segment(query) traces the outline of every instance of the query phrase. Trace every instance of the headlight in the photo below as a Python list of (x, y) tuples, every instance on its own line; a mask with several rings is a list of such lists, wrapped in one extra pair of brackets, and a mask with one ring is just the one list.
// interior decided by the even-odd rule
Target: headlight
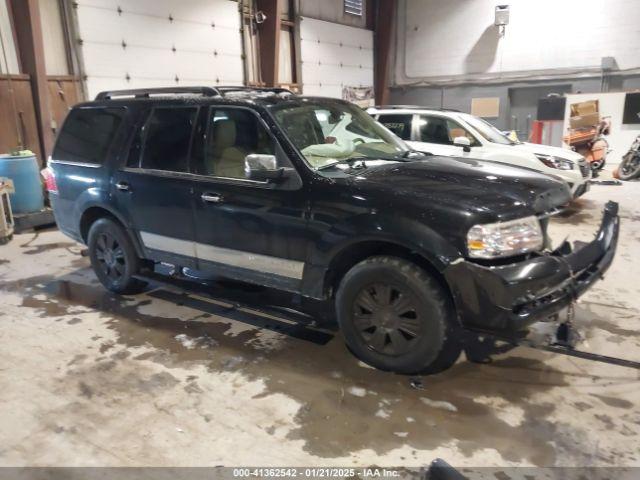
[(507, 257), (541, 249), (544, 243), (543, 235), (539, 221), (535, 216), (504, 222), (472, 226), (467, 235), (467, 247), (469, 256), (473, 258), (480, 258), (489, 259), (499, 257)]
[(563, 170), (573, 170), (575, 164), (570, 160), (564, 159), (556, 156), (540, 154), (535, 154), (536, 157), (543, 163), (549, 167), (558, 169)]

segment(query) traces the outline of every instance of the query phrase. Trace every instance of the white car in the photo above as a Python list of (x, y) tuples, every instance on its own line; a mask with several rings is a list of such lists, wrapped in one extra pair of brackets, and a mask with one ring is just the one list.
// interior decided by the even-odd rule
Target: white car
[(367, 109), (368, 113), (415, 149), (437, 155), (479, 159), (509, 164), (531, 169), (559, 177), (567, 182), (575, 199), (588, 191), (591, 172), (588, 162), (579, 154), (571, 150), (543, 145), (513, 141), (488, 122), (476, 116), (452, 110), (439, 110), (416, 107), (374, 107)]

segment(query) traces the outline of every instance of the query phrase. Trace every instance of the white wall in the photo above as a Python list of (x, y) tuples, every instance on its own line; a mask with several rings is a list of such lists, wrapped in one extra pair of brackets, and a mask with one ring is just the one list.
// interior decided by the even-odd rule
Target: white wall
[[(531, 72), (578, 74), (588, 71), (599, 72), (602, 57), (614, 56), (621, 70), (640, 68), (640, 1), (636, 0), (486, 0), (405, 0), (400, 2), (398, 20), (398, 55), (396, 67), (397, 83), (402, 84), (427, 79), (432, 82), (466, 79), (484, 80), (504, 78), (531, 77)], [(493, 26), (495, 5), (503, 3), (510, 5), (510, 21), (504, 38), (499, 40), (497, 28)]]
[(45, 39), (44, 44), (44, 51), (45, 67), (47, 75), (69, 75), (69, 69), (66, 42), (61, 11), (61, 4), (56, 0), (38, 0), (40, 11), (40, 16), (43, 38)]
[(571, 104), (592, 100), (599, 100), (599, 109), (601, 116), (611, 116), (611, 131), (610, 135), (605, 137), (611, 150), (607, 158), (607, 162), (613, 164), (620, 163), (622, 156), (626, 154), (634, 140), (640, 133), (640, 125), (636, 124), (622, 124), (625, 97), (625, 93), (598, 93), (594, 94), (570, 94), (566, 95), (565, 122), (564, 120), (563, 131), (565, 135), (568, 131), (570, 114), (569, 112)]
[[(2, 43), (4, 46), (5, 54), (2, 54), (2, 50), (0, 47), (0, 73), (18, 74), (20, 73), (16, 46), (14, 41), (13, 32), (8, 12), (7, 4), (5, 0), (0, 0), (0, 32)], [(6, 55), (6, 64), (5, 61), (5, 55)]]
[[(243, 83), (243, 66), (238, 3), (228, 0), (78, 0), (77, 16), (79, 35), (82, 41), (81, 49), (89, 97), (93, 96), (102, 90), (170, 86), (205, 85), (237, 85)], [(118, 7), (122, 8), (122, 13), (118, 13)], [(179, 82), (174, 81), (177, 75)], [(124, 40), (126, 48), (122, 46)]]
[(373, 31), (302, 17), (300, 25), (302, 74), (303, 91), (304, 95), (315, 95), (342, 98), (342, 86), (367, 87), (373, 87)]

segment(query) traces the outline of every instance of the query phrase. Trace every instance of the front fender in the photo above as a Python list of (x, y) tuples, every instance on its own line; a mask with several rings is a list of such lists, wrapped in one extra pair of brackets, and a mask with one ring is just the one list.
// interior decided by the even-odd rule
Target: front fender
[(402, 217), (379, 214), (371, 212), (351, 217), (333, 226), (322, 234), (310, 256), (311, 265), (328, 267), (334, 258), (346, 249), (358, 243), (374, 241), (394, 244), (411, 250), (424, 257), (437, 269), (441, 272), (452, 261), (462, 256), (461, 252), (446, 239), (423, 223)]

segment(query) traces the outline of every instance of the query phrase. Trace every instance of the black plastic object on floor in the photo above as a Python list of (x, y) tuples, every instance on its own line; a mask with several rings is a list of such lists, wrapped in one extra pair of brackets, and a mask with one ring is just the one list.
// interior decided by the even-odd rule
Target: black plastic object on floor
[(589, 184), (600, 185), (618, 186), (622, 185), (622, 182), (618, 180), (591, 180)]
[(425, 480), (468, 480), (467, 477), (463, 476), (460, 472), (443, 460), (439, 458), (433, 460), (425, 476)]

